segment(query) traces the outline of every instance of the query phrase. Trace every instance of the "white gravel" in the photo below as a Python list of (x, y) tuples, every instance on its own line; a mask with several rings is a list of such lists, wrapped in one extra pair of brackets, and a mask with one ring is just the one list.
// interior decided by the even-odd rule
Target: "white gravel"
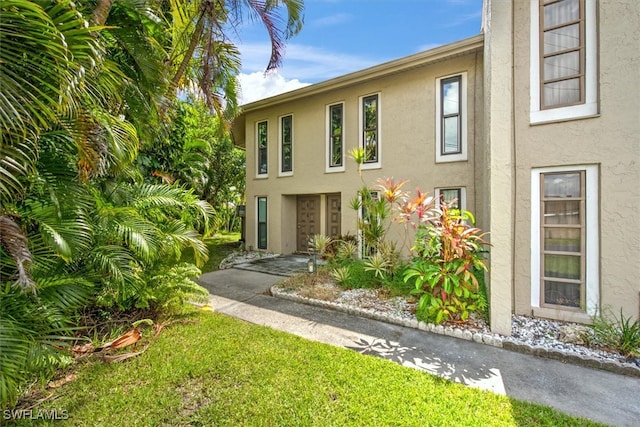
[[(483, 319), (473, 319), (466, 323), (451, 323), (440, 325), (425, 324), (417, 320), (414, 313), (415, 309), (415, 303), (409, 303), (403, 297), (385, 298), (380, 298), (376, 289), (353, 289), (342, 291), (337, 299), (331, 302), (319, 301), (320, 305), (341, 309), (345, 311), (368, 316), (378, 320), (388, 320), (394, 323), (412, 327), (417, 327), (431, 332), (463, 338), (501, 347), (508, 343), (520, 346), (526, 345), (533, 349), (549, 350), (567, 355), (574, 355), (580, 358), (589, 358), (608, 363), (608, 362), (626, 365), (633, 367), (634, 363), (640, 367), (640, 360), (629, 360), (620, 354), (576, 344), (564, 342), (559, 339), (561, 326), (570, 326), (580, 328), (584, 326), (575, 324), (517, 315), (512, 315), (512, 335), (508, 337), (492, 333)], [(297, 295), (295, 291), (290, 289), (280, 289), (276, 286), (272, 289), (277, 296), (285, 294), (289, 297), (294, 296), (299, 299), (309, 299)]]
[[(468, 323), (436, 325), (419, 322), (415, 316), (415, 303), (409, 303), (403, 297), (381, 298), (376, 289), (360, 289), (342, 290), (335, 301), (313, 301), (297, 294), (295, 290), (279, 288), (277, 284), (271, 291), (276, 296), (304, 300), (328, 307), (370, 317), (375, 319), (417, 328), (501, 347), (509, 344), (534, 350), (572, 356), (577, 360), (591, 359), (605, 364), (613, 364), (637, 370), (640, 376), (640, 359), (627, 359), (622, 355), (596, 348), (560, 341), (561, 329), (565, 327), (582, 328), (583, 326), (576, 324), (518, 315), (512, 315), (512, 335), (507, 337), (492, 333), (484, 320), (472, 318)], [(232, 254), (222, 262), (220, 268), (229, 268), (235, 264), (247, 262), (257, 258), (277, 256), (279, 254), (248, 252)], [(331, 284), (324, 284), (330, 286), (338, 286)]]

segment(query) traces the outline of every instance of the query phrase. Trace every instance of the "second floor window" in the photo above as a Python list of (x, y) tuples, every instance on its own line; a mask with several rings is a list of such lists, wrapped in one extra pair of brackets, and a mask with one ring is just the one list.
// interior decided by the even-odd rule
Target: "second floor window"
[(584, 65), (585, 61), (584, 48), (585, 44), (584, 35), (584, 0), (544, 0), (540, 4), (541, 47), (540, 51), (541, 73), (540, 80), (541, 94), (541, 108), (554, 108), (560, 106), (571, 105), (584, 102)]
[(461, 76), (457, 76), (441, 80), (441, 121), (440, 150), (443, 155), (456, 154), (461, 154)]
[(329, 106), (329, 130), (328, 128), (329, 136), (329, 153), (328, 151), (329, 160), (328, 164), (329, 168), (339, 168), (343, 166), (344, 147), (343, 146), (343, 104), (337, 104)]
[(379, 163), (379, 98), (377, 94), (362, 98), (362, 147), (365, 151), (364, 164)]
[(281, 131), (280, 142), (281, 146), (280, 161), (280, 172), (284, 174), (291, 173), (293, 172), (293, 117), (289, 115), (281, 118)]
[(531, 0), (530, 5), (531, 24), (530, 29), (530, 123), (539, 123), (593, 116), (599, 113), (598, 98), (598, 0)]
[(268, 171), (268, 130), (267, 121), (257, 123), (257, 175), (267, 175)]
[(435, 141), (436, 163), (467, 161), (467, 92), (467, 74), (463, 72), (455, 75), (439, 77), (435, 80), (436, 108), (435, 125), (436, 123)]

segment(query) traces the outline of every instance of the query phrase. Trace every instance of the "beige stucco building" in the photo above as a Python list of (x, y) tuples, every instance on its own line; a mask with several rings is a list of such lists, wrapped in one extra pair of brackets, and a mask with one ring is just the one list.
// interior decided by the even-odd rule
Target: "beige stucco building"
[[(512, 313), (586, 322), (603, 306), (637, 319), (640, 308), (640, 239), (636, 231), (640, 223), (640, 39), (640, 3), (635, 0), (600, 1), (592, 0), (485, 0), (482, 32), (477, 36), (246, 105), (234, 125), (235, 142), (247, 150), (246, 247), (280, 253), (306, 251), (308, 235), (356, 235), (358, 212), (350, 208), (350, 201), (363, 185), (373, 186), (378, 178), (409, 179), (408, 189), (416, 188), (452, 199), (475, 214), (478, 226), (490, 232), (491, 246), (489, 284), (492, 330), (509, 335)], [(366, 148), (367, 156), (361, 174), (348, 152), (357, 147)], [(408, 244), (403, 227), (394, 225), (390, 235), (406, 250)]]

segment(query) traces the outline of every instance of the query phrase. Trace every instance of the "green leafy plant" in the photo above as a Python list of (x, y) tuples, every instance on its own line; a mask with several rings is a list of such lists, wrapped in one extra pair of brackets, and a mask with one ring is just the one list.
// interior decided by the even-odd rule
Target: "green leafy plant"
[(390, 224), (387, 220), (390, 213), (390, 205), (384, 198), (380, 198), (376, 192), (365, 186), (357, 192), (355, 197), (351, 200), (350, 207), (359, 213), (359, 217), (357, 223), (357, 227), (362, 237), (362, 252), (363, 256), (367, 256), (372, 255), (378, 251), (378, 247), (384, 240)]
[(352, 274), (351, 270), (349, 266), (340, 266), (331, 270), (330, 274), (333, 279), (339, 284), (343, 286), (347, 284), (350, 281)]
[(342, 261), (353, 260), (357, 257), (358, 251), (357, 241), (341, 240), (337, 247), (335, 258), (338, 261)]
[(325, 256), (330, 255), (329, 249), (331, 248), (332, 241), (333, 239), (331, 237), (320, 234), (316, 234), (309, 237), (308, 245), (309, 249), (318, 254), (324, 257)]
[(448, 320), (466, 321), (472, 312), (480, 311), (486, 309), (486, 300), (476, 275), (486, 269), (482, 255), (486, 243), (482, 238), (483, 234), (480, 229), (472, 226), (474, 218), (470, 212), (452, 209), (443, 200), (437, 208), (435, 199), (418, 190), (416, 196), (412, 198), (405, 192), (401, 190), (406, 181), (395, 182), (391, 179), (378, 180), (378, 187), (381, 191), (382, 199), (399, 211), (395, 221), (413, 225), (416, 230), (413, 248), (414, 260), (404, 273), (404, 282), (412, 282), (414, 286), (413, 293), (420, 297), (416, 314), (420, 320), (439, 323)]
[(192, 264), (186, 263), (180, 263), (154, 272), (154, 276), (144, 279), (147, 284), (146, 295), (139, 295), (138, 306), (145, 307), (151, 306), (166, 312), (170, 312), (172, 308), (176, 308), (182, 305), (187, 301), (204, 303), (208, 300), (209, 292), (204, 288), (196, 283), (193, 278), (200, 276), (201, 270)]
[(447, 320), (467, 320), (471, 312), (477, 311), (485, 305), (475, 271), (487, 270), (482, 258), (483, 246), (487, 244), (482, 240), (481, 229), (469, 226), (465, 221), (466, 216), (453, 214), (444, 203), (437, 211), (438, 215), (427, 224), (418, 226), (414, 251), (418, 256), (412, 265), (405, 274), (405, 281), (413, 280), (415, 285), (414, 292), (420, 296), (417, 314), (425, 320), (437, 323)]
[(625, 317), (621, 309), (619, 318), (609, 310), (605, 310), (601, 315), (593, 318), (593, 344), (612, 349), (621, 353), (628, 357), (635, 356), (640, 356), (640, 323), (636, 320), (632, 322), (631, 317)]
[(368, 257), (363, 260), (364, 266), (364, 270), (373, 273), (375, 277), (383, 281), (385, 280), (387, 274), (389, 265), (384, 257), (379, 252)]

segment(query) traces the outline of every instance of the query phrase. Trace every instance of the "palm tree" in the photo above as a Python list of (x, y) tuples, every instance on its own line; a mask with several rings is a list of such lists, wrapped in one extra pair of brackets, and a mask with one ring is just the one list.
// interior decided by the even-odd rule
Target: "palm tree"
[(17, 0), (3, 0), (0, 9), (0, 85), (2, 92), (0, 98), (0, 125), (1, 131), (0, 158), (0, 198), (2, 202), (0, 213), (4, 226), (0, 228), (0, 241), (5, 251), (17, 265), (16, 283), (25, 288), (33, 288), (33, 282), (28, 275), (28, 264), (32, 261), (25, 236), (15, 215), (8, 208), (16, 201), (23, 199), (31, 185), (30, 177), (35, 170), (40, 149), (39, 142), (43, 133), (52, 129), (61, 117), (73, 115), (77, 107), (78, 94), (83, 90), (84, 77), (100, 60), (100, 53), (92, 34), (92, 28), (86, 27), (83, 19), (77, 15), (69, 12), (72, 8), (69, 2), (52, 3)]
[[(175, 187), (143, 185), (132, 166), (140, 145), (140, 138), (150, 138), (162, 108), (166, 108), (165, 98), (174, 98), (174, 91), (199, 75), (203, 93), (211, 98), (210, 107), (224, 104), (213, 94), (232, 96), (235, 88), (233, 47), (217, 31), (242, 4), (257, 10), (265, 23), (273, 24), (273, 15), (280, 4), (288, 6), (289, 16), (285, 36), (299, 30), (301, 1), (206, 1), (191, 9), (186, 3), (170, 2), (173, 19), (166, 21), (163, 9), (153, 9), (143, 0), (100, 0), (96, 3), (61, 0), (0, 0), (0, 215), (0, 349), (0, 404), (14, 403), (23, 374), (34, 369), (41, 373), (56, 366), (56, 353), (72, 330), (74, 316), (80, 306), (97, 303), (116, 308), (163, 305), (177, 298), (203, 292), (186, 279), (196, 273), (195, 267), (177, 264), (182, 250), (192, 248), (199, 263), (206, 258), (206, 250), (196, 230), (207, 229), (212, 213), (211, 207), (186, 190)], [(175, 18), (179, 10), (196, 12), (191, 21)], [(182, 50), (184, 40), (194, 41), (194, 49)], [(198, 26), (200, 15), (208, 25)], [(272, 55), (272, 66), (278, 62), (278, 55)]]
[[(285, 41), (300, 32), (303, 22), (304, 0), (189, 0), (183, 1), (171, 0), (169, 13), (172, 21), (169, 25), (171, 36), (171, 44), (168, 48), (168, 65), (173, 71), (165, 95), (168, 100), (174, 99), (178, 88), (197, 87), (205, 98), (209, 107), (221, 114), (223, 104), (221, 94), (225, 96), (227, 102), (235, 103), (235, 75), (239, 69), (239, 54), (235, 46), (229, 42), (226, 31), (233, 31), (233, 26), (242, 19), (245, 13), (249, 19), (257, 19), (265, 25), (271, 44), (271, 55), (265, 71), (270, 71), (281, 65)], [(98, 26), (105, 25), (112, 17), (112, 9), (117, 3), (112, 0), (98, 0), (91, 16), (91, 24)], [(133, 10), (144, 10), (145, 1), (123, 0), (122, 2), (131, 6)], [(283, 29), (277, 25), (282, 22), (280, 17), (283, 7), (286, 11), (287, 19)], [(216, 93), (217, 89), (222, 89), (221, 93)]]
[[(242, 20), (245, 14), (250, 19), (257, 19), (265, 25), (271, 44), (271, 56), (266, 71), (277, 68), (282, 62), (284, 41), (301, 31), (303, 20), (303, 0), (199, 0), (181, 2), (171, 1), (174, 28), (170, 60), (170, 65), (175, 68), (167, 93), (168, 98), (174, 98), (176, 89), (194, 84), (201, 90), (211, 109), (220, 112), (222, 103), (220, 97), (214, 90), (220, 88), (227, 90), (233, 85), (240, 64), (238, 51), (230, 41), (227, 32), (233, 30), (233, 25)], [(277, 26), (283, 20), (279, 17), (284, 7), (287, 17), (284, 29)], [(227, 101), (236, 101), (227, 92)]]

